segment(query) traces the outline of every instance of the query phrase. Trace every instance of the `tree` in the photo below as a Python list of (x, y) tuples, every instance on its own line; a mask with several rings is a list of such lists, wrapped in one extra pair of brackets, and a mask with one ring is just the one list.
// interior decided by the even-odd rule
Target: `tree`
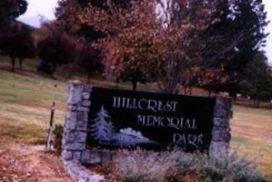
[[(208, 26), (215, 21), (213, 14), (217, 6), (217, 1), (210, 0), (209, 3), (202, 1), (175, 1), (174, 9), (184, 13), (178, 18), (172, 18), (167, 22), (163, 19), (159, 19), (156, 12), (157, 2), (144, 0), (146, 1), (136, 1), (127, 9), (123, 9), (115, 5), (113, 1), (109, 7), (109, 10), (105, 10), (92, 5), (92, 4), (78, 15), (81, 24), (85, 24), (103, 33), (105, 36), (99, 39), (94, 45), (103, 52), (105, 56), (103, 61), (105, 66), (109, 66), (112, 71), (107, 71), (113, 74), (116, 78), (120, 78), (124, 71), (129, 70), (134, 73), (139, 71), (147, 77), (150, 77), (157, 81), (162, 91), (174, 93), (178, 91), (178, 83), (182, 82), (181, 78), (184, 77), (184, 72), (195, 67), (200, 64), (201, 60), (198, 47), (195, 41), (200, 33), (207, 29)], [(111, 47), (110, 51), (106, 50), (110, 43)], [(108, 57), (114, 58), (117, 60), (107, 60)]]
[(74, 63), (78, 66), (76, 66), (78, 71), (80, 71), (87, 75), (88, 79), (88, 82), (90, 79), (92, 74), (95, 73), (101, 73), (101, 71), (103, 68), (103, 67), (99, 61), (100, 58), (99, 51), (95, 50), (89, 43), (83, 44), (85, 43), (81, 43), (81, 46), (77, 45), (78, 46), (77, 51), (77, 55)]
[(272, 98), (272, 76), (268, 73), (267, 59), (264, 54), (263, 52), (259, 52), (259, 53), (255, 55), (252, 61), (246, 66), (245, 71), (246, 77), (239, 84), (241, 92), (244, 95), (250, 96), (253, 100), (270, 101)]
[(28, 4), (26, 0), (1, 0), (0, 3), (0, 16), (1, 24), (2, 22), (7, 20), (8, 21), (13, 20), (19, 16), (25, 13), (27, 9)]
[(38, 30), (36, 39), (37, 43), (38, 55), (44, 62), (50, 65), (52, 73), (56, 71), (59, 67), (58, 72), (61, 72), (61, 74), (69, 72), (80, 72), (86, 74), (90, 77), (90, 74), (100, 70), (101, 69), (101, 65), (97, 60), (98, 55), (98, 51), (94, 50), (90, 45), (90, 44), (80, 39), (76, 36), (70, 35), (69, 32), (65, 31), (62, 26), (57, 20), (52, 22), (48, 22), (43, 24), (41, 28)]
[(100, 110), (97, 114), (97, 117), (93, 120), (93, 124), (91, 125), (91, 129), (92, 135), (94, 138), (96, 140), (101, 143), (102, 142), (109, 142), (111, 139), (113, 131), (113, 127), (111, 121), (110, 122), (110, 117), (107, 111), (107, 110), (104, 109), (104, 106), (102, 106)]
[(57, 20), (56, 21), (60, 26), (59, 28), (67, 34), (70, 38), (80, 40), (80, 44), (81, 50), (79, 50), (79, 55), (76, 59), (75, 64), (82, 68), (85, 73), (90, 76), (94, 72), (101, 72), (103, 66), (100, 61), (101, 57), (101, 50), (97, 49), (91, 44), (96, 41), (100, 38), (106, 36), (103, 32), (98, 30), (91, 26), (79, 20), (80, 12), (84, 12), (90, 3), (93, 6), (98, 7), (106, 11), (110, 11), (110, 7), (112, 7), (112, 2), (117, 5), (121, 8), (129, 8), (131, 0), (115, 0), (111, 1), (105, 0), (97, 1), (99, 0), (63, 0), (59, 1), (59, 5), (56, 11), (56, 16)]
[(23, 0), (1, 0), (0, 5), (0, 53), (10, 56), (12, 65), (12, 71), (14, 71), (15, 63), (17, 57), (19, 61), (20, 67), (22, 69), (23, 59), (26, 58), (34, 57), (34, 47), (31, 35), (32, 28), (28, 27), (28, 26), (18, 22), (17, 23), (15, 19), (26, 12), (28, 6), (27, 1)]
[(5, 28), (5, 34), (4, 32), (2, 39), (1, 37), (0, 45), (1, 53), (7, 55), (11, 58), (12, 70), (13, 71), (15, 71), (15, 64), (17, 58), (18, 60), (20, 69), (22, 69), (23, 61), (26, 58), (34, 58), (35, 56), (35, 48), (32, 36), (32, 28), (28, 27), (28, 26), (18, 22), (10, 22)]
[[(216, 79), (212, 79), (204, 80), (201, 84), (203, 87), (219, 91), (228, 91), (232, 96), (241, 91), (239, 84), (242, 80), (246, 79), (245, 69), (259, 52), (260, 48), (264, 45), (265, 39), (267, 35), (264, 30), (267, 24), (266, 15), (262, 1), (256, 0), (252, 0), (246, 1), (242, 0), (236, 1), (228, 1), (226, 0), (222, 2), (221, 11), (218, 11), (218, 16), (220, 20), (212, 26), (203, 34), (202, 39), (208, 39), (208, 44), (204, 46), (207, 51), (203, 54), (208, 72), (213, 72), (216, 70), (221, 73), (216, 75)], [(217, 76), (222, 74), (222, 79)]]
[[(99, 51), (93, 48), (90, 43), (98, 37), (101, 36), (99, 32), (95, 32), (89, 27), (83, 24), (78, 21), (78, 13), (91, 1), (87, 0), (61, 0), (56, 10), (56, 20), (46, 23), (42, 27), (39, 31), (38, 46), (39, 57), (46, 63), (51, 65), (52, 69), (52, 72), (54, 72), (59, 68), (61, 74), (72, 72), (78, 72), (83, 73), (87, 75), (89, 80), (91, 74), (98, 72), (102, 69), (102, 67), (99, 61)], [(99, 4), (99, 1), (93, 1), (97, 4)]]
[[(69, 36), (82, 40), (83, 45), (91, 46), (93, 51), (99, 51), (94, 55), (97, 60), (101, 58), (104, 68), (104, 75), (111, 80), (128, 80), (132, 82), (135, 89), (138, 81), (157, 81), (161, 92), (177, 93), (180, 87), (189, 87), (207, 84), (211, 87), (219, 84), (223, 81), (224, 88), (230, 87), (233, 93), (239, 81), (235, 79), (241, 70), (254, 54), (248, 53), (256, 50), (262, 44), (265, 37), (263, 29), (267, 23), (265, 19), (265, 14), (262, 3), (258, 0), (243, 1), (225, 0), (168, 0), (134, 1), (104, 0), (100, 1), (92, 0), (62, 0), (57, 11), (57, 21)], [(214, 79), (209, 76), (207, 80), (203, 79), (208, 73), (210, 69), (218, 71), (222, 77)], [(251, 50), (248, 45), (255, 47)]]
[(66, 32), (61, 31), (56, 23), (44, 23), (38, 32), (37, 45), (37, 49), (38, 57), (40, 58), (51, 65), (52, 72), (56, 71), (57, 66), (64, 65), (62, 64), (67, 64), (74, 61), (76, 46), (76, 41), (67, 36)]

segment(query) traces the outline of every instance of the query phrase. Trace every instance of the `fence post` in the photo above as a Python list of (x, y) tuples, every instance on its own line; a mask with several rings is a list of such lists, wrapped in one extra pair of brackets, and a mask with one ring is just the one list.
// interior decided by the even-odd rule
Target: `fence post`
[(52, 140), (53, 126), (54, 121), (55, 105), (55, 101), (53, 101), (51, 108), (51, 113), (50, 118), (48, 131), (46, 144), (45, 151), (50, 151), (51, 149)]

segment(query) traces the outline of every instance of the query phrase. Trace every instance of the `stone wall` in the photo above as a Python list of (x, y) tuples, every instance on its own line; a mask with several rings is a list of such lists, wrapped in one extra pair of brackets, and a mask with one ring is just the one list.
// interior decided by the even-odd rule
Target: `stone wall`
[(86, 152), (86, 147), (87, 129), (88, 117), (90, 104), (90, 94), (92, 90), (90, 86), (85, 85), (78, 81), (74, 81), (69, 83), (68, 88), (69, 93), (68, 94), (68, 98), (66, 116), (64, 128), (63, 138), (62, 145), (62, 155), (63, 159), (67, 161), (72, 160), (80, 161)]
[(64, 161), (64, 163), (66, 170), (74, 180), (74, 181), (81, 182), (108, 182), (110, 181), (106, 180), (104, 176), (97, 174), (96, 173), (91, 171), (87, 169), (78, 162), (72, 161)]
[(68, 89), (68, 95), (67, 108), (64, 129), (62, 144), (62, 159), (67, 162), (68, 161), (74, 161), (79, 162), (85, 164), (93, 164), (102, 163), (109, 160), (113, 156), (109, 152), (103, 151), (90, 150), (86, 149), (87, 132), (87, 128), (89, 115), (89, 109), (91, 104), (90, 99), (90, 95), (92, 90), (91, 86), (84, 84), (79, 81), (73, 81), (69, 82)]
[[(111, 159), (113, 153), (109, 153), (108, 151), (102, 151), (90, 150), (86, 149), (87, 129), (88, 120), (89, 114), (89, 109), (91, 104), (90, 99), (92, 88), (91, 86), (84, 84), (78, 81), (74, 81), (69, 83), (68, 90), (69, 90), (68, 99), (68, 103), (65, 123), (64, 130), (64, 134), (62, 144), (63, 151), (62, 152), (62, 157), (64, 161), (76, 161), (80, 163), (87, 164), (91, 164), (102, 163)], [(216, 98), (216, 104), (214, 114), (214, 125), (212, 133), (212, 141), (210, 147), (210, 155), (219, 156), (227, 151), (229, 147), (230, 135), (230, 126), (229, 122), (232, 115), (231, 108), (231, 100), (224, 98)]]
[(212, 140), (210, 146), (210, 150), (209, 152), (211, 156), (218, 157), (227, 153), (229, 148), (229, 143), (231, 139), (230, 128), (230, 120), (232, 117), (232, 113), (231, 106), (232, 108), (232, 103), (230, 98), (218, 98), (220, 97), (216, 98), (216, 102), (214, 112), (213, 125), (212, 136)]

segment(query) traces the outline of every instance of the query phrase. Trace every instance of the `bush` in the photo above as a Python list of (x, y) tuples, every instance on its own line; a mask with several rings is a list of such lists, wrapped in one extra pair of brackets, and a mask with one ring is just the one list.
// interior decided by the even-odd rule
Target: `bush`
[(54, 130), (53, 133), (54, 135), (53, 146), (56, 151), (56, 152), (59, 156), (61, 153), (62, 138), (63, 132), (63, 126), (59, 124), (57, 125), (56, 125)]
[(155, 181), (159, 182), (166, 178), (167, 174), (172, 173), (175, 168), (173, 168), (173, 162), (169, 160), (164, 160), (167, 158), (159, 156), (157, 153), (145, 153), (139, 150), (135, 150), (137, 151), (122, 151), (117, 154), (113, 161), (113, 173), (120, 177), (122, 181), (137, 182)]
[(117, 155), (113, 160), (111, 165), (112, 167), (111, 172), (123, 181), (126, 182), (164, 182), (171, 181), (169, 182), (192, 181), (220, 182), (243, 181), (255, 181), (253, 182), (263, 181), (262, 174), (259, 172), (254, 164), (240, 157), (233, 153), (230, 153), (219, 158), (214, 158), (204, 154), (191, 154), (176, 150), (170, 152), (156, 153), (152, 153), (139, 150), (134, 151), (119, 151)]
[(207, 158), (204, 162), (203, 166), (202, 175), (206, 182), (207, 181), (217, 181), (230, 182), (228, 181), (254, 182), (263, 181), (263, 179), (262, 175), (258, 170), (255, 164), (254, 163), (249, 161), (242, 157), (237, 157), (237, 156), (234, 152), (224, 155), (223, 155), (219, 158)]

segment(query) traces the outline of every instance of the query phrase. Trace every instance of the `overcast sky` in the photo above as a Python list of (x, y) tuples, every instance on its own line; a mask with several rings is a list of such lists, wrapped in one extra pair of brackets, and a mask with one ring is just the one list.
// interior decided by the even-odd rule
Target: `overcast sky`
[[(54, 11), (56, 7), (57, 3), (58, 0), (45, 0), (47, 1), (41, 0), (27, 0), (29, 4), (27, 12), (18, 19), (20, 20), (31, 25), (38, 27), (40, 24), (40, 20), (42, 19), (49, 20), (53, 20), (54, 18)], [(271, 34), (267, 39), (267, 45), (265, 49), (268, 58), (271, 66), (272, 64), (272, 0), (263, 0), (264, 4), (265, 4), (265, 8), (268, 13), (268, 18), (271, 22), (267, 28), (267, 32)]]

